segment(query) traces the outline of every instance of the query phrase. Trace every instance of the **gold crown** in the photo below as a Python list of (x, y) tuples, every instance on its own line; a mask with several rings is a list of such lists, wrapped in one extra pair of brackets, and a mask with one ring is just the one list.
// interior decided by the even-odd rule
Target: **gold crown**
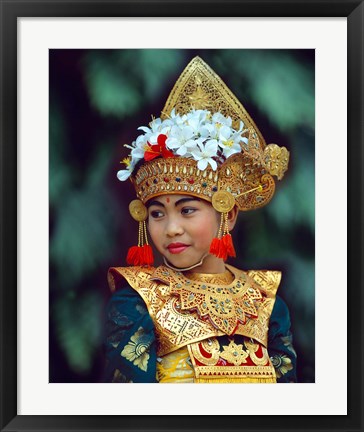
[(275, 182), (272, 175), (281, 179), (288, 167), (289, 153), (286, 148), (273, 144), (266, 145), (264, 138), (244, 107), (216, 73), (199, 57), (195, 57), (187, 66), (180, 76), (173, 88), (162, 112), (161, 119), (166, 119), (172, 110), (181, 115), (187, 114), (192, 110), (204, 109), (212, 113), (220, 113), (224, 116), (232, 118), (232, 126), (237, 130), (241, 121), (245, 124), (242, 133), (247, 139), (247, 144), (242, 147), (241, 152), (236, 153), (219, 163), (215, 171), (209, 164), (204, 170), (200, 170), (197, 165), (197, 161), (189, 157), (162, 157), (143, 162), (137, 172), (130, 177), (135, 188), (138, 198), (144, 203), (155, 196), (173, 193), (192, 195), (212, 202), (214, 194), (219, 191), (225, 191), (231, 194), (239, 210), (245, 211), (265, 206), (271, 199), (275, 190)]

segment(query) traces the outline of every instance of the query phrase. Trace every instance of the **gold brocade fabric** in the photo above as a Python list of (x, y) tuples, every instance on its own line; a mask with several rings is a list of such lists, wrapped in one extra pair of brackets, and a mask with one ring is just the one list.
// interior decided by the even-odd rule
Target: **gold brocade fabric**
[(176, 272), (164, 266), (153, 268), (135, 267), (111, 268), (108, 274), (110, 288), (115, 290), (115, 278), (121, 276), (140, 294), (147, 306), (155, 327), (158, 357), (157, 372), (159, 382), (207, 382), (263, 382), (267, 383), (276, 382), (276, 375), (267, 351), (268, 325), (282, 273), (275, 271), (242, 271), (226, 264), (226, 273), (212, 275)]

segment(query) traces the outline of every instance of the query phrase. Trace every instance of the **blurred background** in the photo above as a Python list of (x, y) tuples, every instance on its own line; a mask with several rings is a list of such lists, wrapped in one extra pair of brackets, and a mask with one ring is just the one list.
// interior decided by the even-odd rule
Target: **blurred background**
[(129, 216), (128, 203), (135, 198), (130, 182), (120, 183), (115, 174), (124, 166), (119, 163), (128, 154), (123, 144), (132, 142), (139, 134), (138, 127), (149, 123), (152, 115), (158, 117), (175, 82), (189, 61), (197, 54), (214, 69), (243, 104), (268, 142), (287, 147), (291, 154), (290, 167), (283, 180), (278, 182), (275, 196), (266, 208), (240, 214), (233, 238), (238, 258), (228, 262), (242, 269), (279, 269), (284, 273), (278, 294), (286, 301), (290, 309), (294, 342), (298, 357), (298, 382), (315, 382), (315, 260), (315, 186), (314, 167), (315, 145), (315, 50), (100, 50), (49, 50), (49, 143), (50, 257), (49, 382), (100, 382), (103, 365), (103, 331), (104, 309), (110, 294), (106, 278), (108, 267), (124, 266), (127, 249), (137, 240), (137, 224)]

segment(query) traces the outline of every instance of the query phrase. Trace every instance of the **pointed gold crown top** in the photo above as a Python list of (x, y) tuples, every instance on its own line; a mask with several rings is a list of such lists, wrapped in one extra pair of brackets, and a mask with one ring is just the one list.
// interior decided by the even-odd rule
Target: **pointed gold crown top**
[(266, 146), (264, 138), (256, 125), (242, 104), (221, 79), (198, 55), (191, 60), (182, 73), (175, 84), (168, 98), (161, 115), (161, 119), (165, 119), (174, 107), (176, 112), (182, 115), (190, 112), (192, 108), (199, 109), (206, 109), (212, 113), (219, 112), (226, 117), (231, 117), (234, 128), (238, 129), (241, 120), (244, 124), (244, 128), (249, 130), (249, 135), (255, 135), (254, 143), (258, 142), (262, 151)]

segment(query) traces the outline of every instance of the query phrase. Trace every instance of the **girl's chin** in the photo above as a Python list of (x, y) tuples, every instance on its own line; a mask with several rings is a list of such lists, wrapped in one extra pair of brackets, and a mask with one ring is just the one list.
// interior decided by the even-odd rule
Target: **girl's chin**
[(182, 255), (178, 254), (168, 254), (168, 256), (165, 255), (166, 260), (173, 266), (177, 268), (187, 268), (195, 265), (201, 261), (201, 257), (191, 258), (183, 257)]

